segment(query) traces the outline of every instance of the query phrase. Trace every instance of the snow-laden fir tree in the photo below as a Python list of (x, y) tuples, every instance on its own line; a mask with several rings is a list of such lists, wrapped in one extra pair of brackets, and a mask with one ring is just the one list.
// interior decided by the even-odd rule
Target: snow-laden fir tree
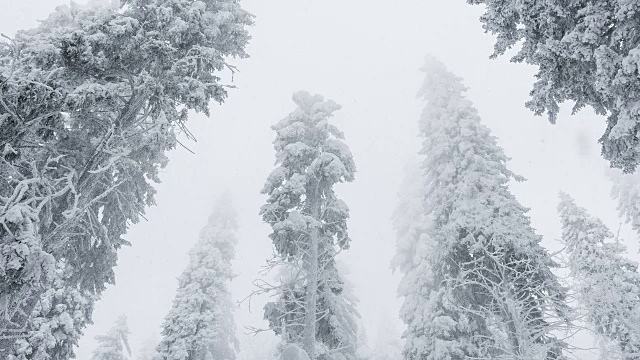
[(410, 187), (411, 196), (422, 193), (422, 215), (407, 210), (408, 215), (424, 223), (419, 227), (400, 220), (403, 209), (396, 211), (396, 224), (400, 241), (396, 264), (404, 274), (399, 291), (404, 300), (400, 316), (406, 324), (404, 358), (409, 360), (496, 359), (562, 359), (563, 343), (552, 334), (558, 317), (566, 316), (565, 292), (550, 269), (556, 265), (540, 242), (542, 238), (534, 233), (525, 209), (508, 190), (510, 179), (518, 179), (506, 166), (507, 158), (486, 126), (482, 124), (476, 110), (464, 94), (466, 89), (459, 78), (448, 71), (442, 63), (429, 57), (423, 69), (427, 76), (419, 93), (427, 103), (420, 121), (420, 132), (423, 139), (422, 192)]
[[(120, 7), (118, 1), (92, 0), (87, 5), (60, 6), (35, 29), (19, 32), (12, 40), (0, 40), (0, 212), (0, 358), (6, 358), (10, 352), (30, 359), (47, 346), (52, 357), (63, 357), (72, 350), (64, 344), (75, 342), (90, 315), (94, 301), (114, 279), (113, 266), (117, 263), (117, 250), (128, 242), (123, 238), (128, 227), (139, 220), (146, 207), (154, 204), (154, 183), (159, 181), (158, 172), (169, 161), (165, 153), (176, 146), (178, 135), (190, 137), (185, 125), (189, 110), (208, 113), (211, 100), (222, 103), (228, 94), (220, 78), (222, 71), (234, 68), (228, 62), (229, 57), (244, 57), (249, 37), (246, 29), (253, 17), (242, 9), (237, 0), (123, 0)], [(84, 315), (72, 316), (75, 325), (62, 328), (41, 326), (42, 317), (57, 316), (55, 311), (48, 311), (52, 288), (68, 294), (57, 294), (55, 302), (71, 298)], [(60, 339), (64, 342), (29, 343), (43, 338)]]
[(356, 313), (351, 299), (344, 296), (344, 282), (336, 266), (336, 255), (349, 247), (350, 240), (347, 230), (348, 206), (336, 195), (334, 184), (354, 180), (355, 165), (350, 150), (343, 141), (344, 134), (328, 121), (340, 106), (330, 100), (325, 101), (323, 97), (300, 91), (292, 96), (298, 108), (272, 127), (276, 132), (274, 147), (276, 151), (276, 167), (269, 176), (261, 193), (270, 195), (260, 212), (264, 221), (273, 228), (270, 237), (274, 244), (275, 258), (269, 263), (271, 267), (284, 266), (282, 281), (273, 287), (263, 282), (258, 283), (260, 291), (274, 291), (276, 300), (265, 305), (265, 317), (269, 322), (270, 328), (280, 335), (285, 343), (296, 343), (303, 347), (312, 359), (355, 359), (357, 347)]
[(232, 206), (228, 195), (224, 195), (217, 201), (205, 227), (201, 231), (199, 240), (191, 251), (189, 264), (179, 279), (179, 284), (172, 307), (162, 326), (162, 339), (157, 348), (154, 360), (235, 360), (238, 349), (233, 316), (233, 304), (228, 284), (233, 277), (231, 262), (235, 253), (237, 224), (235, 211)]
[(640, 162), (640, 65), (640, 38), (637, 33), (640, 4), (637, 0), (586, 0), (582, 1), (512, 0), (466, 0), (472, 4), (484, 4), (486, 10), (481, 20), (486, 31), (496, 34), (497, 38), (493, 57), (504, 54), (508, 49), (515, 47), (519, 50), (511, 60), (539, 66), (535, 82), (527, 106), (537, 114), (548, 113), (551, 122), (555, 122), (559, 111), (559, 103), (569, 100), (575, 103), (573, 111), (577, 111), (586, 106), (591, 106), (597, 113), (608, 116), (606, 129), (600, 140), (604, 157), (615, 167), (633, 171)]
[(128, 339), (130, 332), (127, 325), (126, 316), (123, 315), (118, 317), (113, 327), (105, 335), (95, 336), (98, 344), (92, 355), (91, 360), (128, 360), (131, 353)]
[(626, 249), (601, 220), (590, 216), (584, 208), (578, 207), (569, 195), (561, 193), (558, 209), (562, 225), (562, 239), (567, 248), (568, 262), (579, 299), (585, 311), (587, 320), (594, 328), (597, 333), (614, 342), (618, 347), (623, 359), (640, 359), (640, 275), (637, 271), (637, 264), (626, 259), (623, 255)]

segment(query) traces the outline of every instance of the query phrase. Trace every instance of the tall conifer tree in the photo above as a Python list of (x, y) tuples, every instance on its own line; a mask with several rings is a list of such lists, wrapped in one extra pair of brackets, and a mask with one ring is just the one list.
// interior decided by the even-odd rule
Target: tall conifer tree
[(354, 179), (355, 165), (349, 148), (342, 140), (345, 135), (335, 126), (329, 123), (329, 118), (341, 107), (331, 100), (325, 101), (323, 97), (300, 91), (292, 96), (298, 108), (273, 127), (277, 134), (274, 143), (277, 167), (268, 178), (262, 192), (270, 196), (260, 212), (264, 221), (272, 227), (271, 238), (275, 247), (276, 257), (271, 264), (284, 265), (286, 275), (277, 287), (262, 288), (266, 291), (277, 291), (277, 300), (266, 305), (265, 316), (271, 327), (287, 343), (297, 343), (305, 349), (311, 359), (355, 359), (357, 349), (357, 316), (352, 299), (345, 296), (344, 281), (336, 266), (336, 257), (339, 252), (349, 248), (350, 240), (347, 230), (348, 206), (335, 194), (334, 185), (341, 182), (349, 182)]
[(428, 58), (423, 69), (427, 76), (419, 94), (427, 102), (420, 121), (420, 132), (423, 139), (423, 187), (422, 216), (414, 216), (425, 224), (411, 231), (403, 223), (398, 229), (403, 239), (397, 261), (404, 275), (399, 292), (405, 299), (400, 315), (407, 325), (404, 357), (410, 360), (443, 360), (476, 358), (487, 359), (505, 358), (514, 359), (557, 359), (562, 357), (562, 342), (551, 334), (554, 327), (547, 319), (566, 315), (565, 292), (550, 269), (556, 265), (540, 243), (541, 237), (535, 234), (525, 209), (509, 191), (508, 184), (511, 179), (520, 179), (505, 166), (508, 159), (486, 126), (482, 124), (475, 108), (465, 96), (461, 79), (451, 73), (437, 60)]
[(237, 340), (235, 334), (235, 325), (232, 313), (233, 305), (229, 288), (229, 282), (233, 276), (231, 263), (235, 253), (237, 224), (235, 211), (230, 204), (230, 199), (225, 195), (217, 201), (205, 227), (201, 231), (199, 240), (191, 251), (189, 264), (179, 279), (179, 284), (172, 308), (164, 321), (161, 341), (154, 356), (154, 360), (234, 360), (237, 350)]
[[(247, 28), (252, 22), (252, 15), (245, 11), (236, 0), (181, 1), (177, 0), (90, 0), (86, 6), (73, 2), (68, 6), (60, 6), (36, 28), (18, 32), (13, 40), (0, 39), (0, 359), (12, 354), (22, 359), (65, 358), (73, 353), (73, 346), (90, 320), (94, 302), (115, 278), (113, 268), (117, 262), (118, 249), (128, 244), (125, 235), (130, 225), (138, 222), (147, 207), (154, 204), (154, 184), (160, 181), (158, 171), (168, 163), (167, 152), (177, 146), (179, 134), (190, 134), (185, 124), (190, 110), (208, 114), (211, 101), (225, 102), (227, 85), (220, 78), (222, 72), (232, 68), (230, 57), (246, 57), (245, 48), (249, 40)], [(73, 323), (60, 326), (61, 318)]]

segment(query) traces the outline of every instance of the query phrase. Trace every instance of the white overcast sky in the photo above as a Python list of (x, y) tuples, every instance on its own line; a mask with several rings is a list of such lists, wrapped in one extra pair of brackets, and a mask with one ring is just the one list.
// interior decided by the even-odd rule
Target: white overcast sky
[[(353, 246), (343, 258), (350, 268), (349, 278), (354, 284), (362, 318), (369, 340), (373, 340), (381, 317), (396, 319), (401, 300), (396, 298), (398, 275), (393, 275), (389, 265), (395, 246), (390, 219), (405, 162), (418, 148), (417, 123), (422, 104), (415, 96), (423, 77), (418, 70), (427, 52), (436, 56), (466, 81), (469, 96), (512, 160), (509, 166), (529, 181), (511, 187), (521, 202), (530, 208), (534, 226), (544, 238), (544, 245), (553, 250), (559, 248), (560, 227), (556, 212), (558, 190), (564, 189), (614, 230), (619, 226), (614, 203), (609, 197), (610, 186), (604, 174), (607, 165), (600, 157), (597, 139), (604, 130), (604, 120), (588, 110), (572, 117), (567, 109), (561, 114), (558, 125), (550, 125), (544, 117), (537, 117), (523, 107), (533, 80), (534, 68), (509, 62), (506, 57), (491, 61), (492, 37), (484, 33), (478, 20), (483, 9), (469, 5), (463, 0), (244, 0), (244, 7), (257, 17), (248, 51), (252, 58), (236, 62), (241, 72), (235, 75), (235, 86), (224, 105), (213, 104), (211, 117), (192, 115), (189, 127), (199, 140), (188, 145), (196, 155), (179, 148), (171, 152), (171, 164), (162, 171), (156, 206), (147, 212), (146, 220), (131, 227), (127, 238), (134, 246), (121, 250), (116, 285), (109, 288), (95, 308), (94, 325), (88, 327), (77, 354), (80, 360), (89, 359), (96, 335), (105, 332), (120, 313), (128, 314), (134, 354), (145, 340), (159, 331), (159, 327), (172, 302), (180, 272), (186, 266), (188, 249), (194, 244), (216, 196), (226, 188), (233, 193), (241, 224), (232, 291), (236, 301), (251, 293), (251, 282), (272, 251), (267, 228), (257, 214), (266, 197), (259, 192), (274, 163), (271, 126), (295, 108), (290, 95), (300, 88), (332, 99), (344, 106), (335, 117), (336, 124), (344, 130), (358, 168), (356, 182), (339, 186), (339, 193), (351, 208), (350, 228)], [(0, 32), (12, 35), (17, 29), (32, 27), (58, 5), (69, 2), (60, 0), (0, 0)], [(257, 299), (250, 314), (246, 305), (235, 312), (240, 333), (245, 325), (261, 325), (263, 299)], [(632, 256), (636, 258), (637, 242), (627, 227), (623, 227)]]

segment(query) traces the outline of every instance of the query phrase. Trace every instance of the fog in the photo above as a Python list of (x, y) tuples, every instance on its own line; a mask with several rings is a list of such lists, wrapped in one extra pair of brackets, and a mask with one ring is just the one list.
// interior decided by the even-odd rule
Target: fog
[[(342, 105), (334, 121), (344, 131), (358, 168), (355, 182), (338, 186), (338, 191), (352, 211), (349, 223), (352, 249), (340, 255), (351, 271), (346, 276), (354, 285), (362, 324), (371, 343), (383, 317), (394, 319), (403, 328), (397, 316), (401, 301), (395, 294), (400, 275), (391, 271), (390, 262), (395, 250), (395, 238), (390, 219), (405, 164), (418, 150), (417, 123), (423, 104), (415, 97), (423, 78), (419, 69), (427, 53), (439, 58), (469, 86), (468, 95), (511, 159), (510, 168), (529, 181), (512, 185), (513, 192), (530, 211), (534, 227), (544, 238), (543, 245), (552, 251), (559, 250), (560, 225), (556, 210), (560, 188), (573, 195), (578, 203), (615, 230), (620, 222), (609, 194), (610, 185), (605, 175), (608, 165), (601, 157), (597, 140), (604, 129), (604, 119), (587, 110), (573, 116), (567, 106), (555, 126), (524, 108), (536, 69), (508, 62), (508, 57), (491, 60), (493, 37), (484, 33), (478, 18), (483, 10), (464, 1), (408, 0), (322, 0), (243, 0), (244, 7), (257, 17), (248, 51), (250, 58), (234, 61), (240, 70), (234, 77), (228, 100), (223, 105), (213, 104), (210, 119), (201, 114), (192, 114), (188, 125), (198, 142), (183, 142), (194, 154), (180, 147), (171, 152), (169, 165), (161, 172), (162, 183), (157, 185), (157, 206), (149, 209), (141, 223), (131, 225), (127, 238), (133, 245), (122, 250), (116, 271), (117, 285), (110, 286), (96, 306), (92, 325), (85, 330), (76, 358), (88, 360), (95, 344), (94, 336), (105, 332), (121, 312), (128, 316), (134, 355), (148, 338), (159, 333), (161, 322), (171, 306), (177, 284), (177, 277), (187, 264), (189, 250), (196, 240), (216, 197), (227, 188), (232, 193), (239, 216), (240, 229), (232, 290), (234, 299), (240, 301), (253, 291), (252, 282), (271, 253), (270, 230), (257, 213), (267, 198), (259, 192), (274, 163), (273, 131), (270, 127), (294, 109), (291, 93), (301, 89), (322, 95)], [(9, 35), (18, 29), (31, 27), (66, 0), (1, 0), (0, 31)], [(265, 297), (241, 304), (234, 314), (242, 344), (266, 340), (272, 335), (264, 333), (255, 338), (243, 335), (245, 326), (264, 326), (261, 315)], [(621, 232), (633, 257), (637, 252), (637, 241), (626, 225)], [(575, 344), (589, 348), (589, 341), (580, 338)], [(596, 358), (590, 351), (582, 359)]]

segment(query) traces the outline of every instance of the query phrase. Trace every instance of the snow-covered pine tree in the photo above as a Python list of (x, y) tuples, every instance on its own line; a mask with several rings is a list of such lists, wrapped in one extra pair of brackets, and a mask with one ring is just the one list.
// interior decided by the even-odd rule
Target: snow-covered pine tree
[(344, 283), (335, 263), (336, 255), (342, 250), (348, 249), (350, 241), (347, 230), (348, 206), (336, 196), (334, 184), (354, 180), (355, 165), (350, 150), (342, 141), (344, 134), (328, 120), (341, 107), (331, 100), (325, 101), (323, 97), (300, 91), (292, 96), (298, 108), (272, 127), (276, 132), (274, 147), (276, 151), (276, 167), (268, 178), (262, 192), (270, 196), (260, 212), (264, 221), (270, 225), (273, 231), (270, 236), (275, 248), (275, 258), (269, 263), (274, 267), (284, 265), (287, 276), (282, 278), (283, 282), (274, 287), (258, 282), (260, 291), (275, 291), (277, 300), (265, 305), (265, 317), (276, 334), (281, 335), (284, 342), (300, 344), (312, 359), (355, 359), (357, 347), (356, 313), (351, 301), (344, 296)]
[[(404, 273), (399, 291), (404, 300), (400, 316), (406, 324), (404, 358), (409, 360), (428, 359), (557, 359), (562, 357), (562, 342), (551, 334), (555, 324), (548, 322), (549, 316), (563, 316), (566, 310), (565, 293), (551, 269), (555, 264), (540, 243), (541, 237), (535, 234), (525, 210), (510, 192), (508, 186), (510, 179), (519, 179), (506, 166), (507, 158), (487, 127), (483, 125), (473, 105), (464, 95), (466, 89), (459, 78), (447, 70), (441, 62), (429, 57), (423, 69), (426, 73), (426, 79), (419, 93), (427, 103), (420, 122), (420, 131), (423, 138), (423, 216), (424, 226), (412, 235), (404, 236), (396, 263)], [(398, 227), (400, 236), (408, 234), (406, 224)]]
[[(153, 183), (159, 181), (158, 171), (167, 164), (166, 152), (176, 146), (178, 134), (190, 135), (185, 126), (189, 110), (208, 113), (210, 101), (223, 102), (228, 94), (220, 78), (222, 70), (234, 68), (227, 62), (230, 56), (246, 56), (244, 49), (249, 39), (246, 27), (252, 23), (252, 16), (242, 9), (237, 0), (180, 1), (176, 0), (125, 0), (121, 1), (91, 0), (88, 5), (60, 6), (35, 29), (20, 32), (10, 41), (0, 40), (0, 214), (0, 359), (15, 351), (15, 341), (42, 338), (58, 339), (51, 332), (32, 337), (34, 331), (48, 332), (47, 328), (31, 322), (43, 314), (32, 315), (41, 302), (46, 309), (51, 288), (68, 293), (59, 297), (69, 298), (78, 293), (85, 295), (84, 314), (73, 327), (81, 329), (92, 309), (93, 302), (114, 279), (113, 269), (119, 248), (127, 243), (124, 237), (127, 230), (154, 201)], [(55, 357), (59, 348), (56, 341), (46, 344)], [(64, 277), (57, 276), (58, 268), (64, 268)]]
[(113, 327), (108, 332), (106, 335), (95, 336), (99, 346), (93, 351), (91, 360), (127, 360), (131, 354), (128, 338), (130, 332), (127, 323), (126, 316), (122, 315), (116, 321)]
[(206, 225), (201, 231), (199, 240), (190, 253), (190, 262), (179, 279), (179, 284), (172, 308), (164, 321), (161, 340), (153, 360), (235, 360), (238, 349), (233, 316), (233, 304), (229, 288), (229, 282), (233, 277), (231, 262), (235, 253), (237, 224), (235, 211), (232, 206), (228, 195), (223, 195), (216, 203)]
[(569, 265), (579, 299), (584, 308), (588, 322), (594, 327), (597, 333), (615, 342), (618, 346), (623, 359), (640, 359), (640, 275), (637, 271), (637, 264), (624, 258), (625, 248), (601, 220), (590, 216), (584, 208), (578, 207), (569, 195), (561, 193), (558, 209), (563, 229), (562, 238), (567, 247)]
[(637, 33), (640, 2), (633, 0), (550, 1), (542, 0), (521, 1), (515, 0), (466, 0), (472, 4), (484, 4), (486, 10), (481, 19), (485, 30), (497, 35), (493, 57), (504, 54), (509, 48), (518, 47), (518, 52), (511, 60), (539, 66), (535, 83), (531, 92), (532, 98), (526, 105), (538, 115), (547, 112), (552, 123), (556, 121), (560, 103), (568, 100), (574, 102), (573, 112), (590, 105), (598, 114), (608, 115), (606, 129), (600, 140), (604, 157), (616, 168), (633, 171), (640, 162), (640, 137), (638, 133), (640, 117), (640, 38)]

